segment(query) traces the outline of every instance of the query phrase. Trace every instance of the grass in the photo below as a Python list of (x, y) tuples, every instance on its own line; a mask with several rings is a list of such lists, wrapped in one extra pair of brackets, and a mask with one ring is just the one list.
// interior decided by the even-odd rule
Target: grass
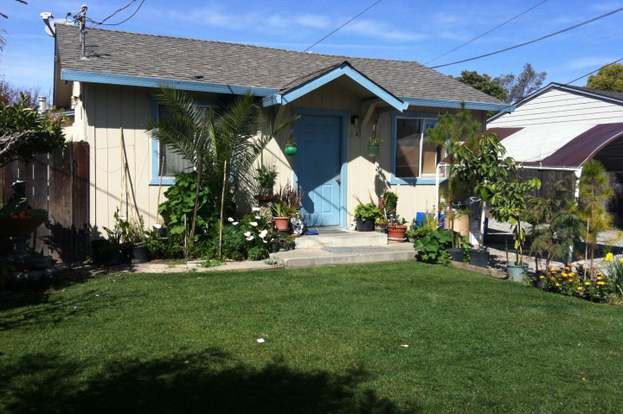
[(2, 298), (0, 304), (0, 412), (58, 412), (65, 413), (142, 412), (337, 413), (366, 412), (619, 412), (623, 404), (623, 309), (551, 294), (455, 269), (412, 263), (239, 273), (147, 275), (122, 274), (102, 276), (34, 297)]

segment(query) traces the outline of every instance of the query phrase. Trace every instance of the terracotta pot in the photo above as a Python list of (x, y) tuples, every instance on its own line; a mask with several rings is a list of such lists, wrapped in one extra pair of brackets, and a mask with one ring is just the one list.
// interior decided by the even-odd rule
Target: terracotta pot
[(387, 227), (388, 235), (388, 239), (391, 241), (396, 241), (403, 242), (406, 240), (405, 236), (407, 228), (407, 226), (403, 225), (388, 225)]
[(279, 232), (289, 232), (289, 229), (290, 221), (289, 217), (275, 217), (274, 220), (275, 226)]

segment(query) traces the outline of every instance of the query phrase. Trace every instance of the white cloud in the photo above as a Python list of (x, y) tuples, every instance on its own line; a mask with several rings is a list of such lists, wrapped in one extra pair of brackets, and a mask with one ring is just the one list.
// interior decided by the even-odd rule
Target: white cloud
[[(284, 33), (302, 29), (315, 30), (328, 30), (338, 27), (347, 18), (331, 18), (325, 15), (311, 14), (302, 14), (298, 15), (245, 13), (241, 14), (233, 13), (214, 7), (207, 7), (183, 12), (175, 11), (168, 12), (170, 18), (179, 21), (183, 21), (231, 30), (256, 32), (275, 31), (280, 31)], [(377, 20), (363, 19), (351, 23), (343, 28), (342, 32), (383, 40), (405, 42), (418, 41), (429, 37), (427, 34), (397, 29), (386, 23)]]
[(578, 58), (568, 61), (565, 65), (565, 67), (570, 70), (576, 70), (596, 68), (616, 60), (617, 59), (613, 57), (597, 56), (590, 56), (586, 57)]
[(351, 33), (379, 39), (405, 42), (412, 41), (419, 41), (427, 38), (430, 36), (423, 33), (407, 31), (396, 29), (386, 23), (373, 20), (360, 20), (352, 23), (341, 30)]

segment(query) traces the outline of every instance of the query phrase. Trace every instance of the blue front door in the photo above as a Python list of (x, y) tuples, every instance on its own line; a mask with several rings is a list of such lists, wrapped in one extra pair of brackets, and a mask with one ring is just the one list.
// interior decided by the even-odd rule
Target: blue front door
[(297, 176), (298, 184), (303, 194), (303, 213), (306, 225), (311, 226), (336, 226), (340, 224), (340, 215), (341, 205), (340, 188), (341, 184), (340, 175), (342, 156), (341, 152), (342, 130), (342, 118), (338, 116), (310, 115), (303, 115), (297, 121), (295, 127), (295, 134), (298, 150), (295, 162), (295, 172)]

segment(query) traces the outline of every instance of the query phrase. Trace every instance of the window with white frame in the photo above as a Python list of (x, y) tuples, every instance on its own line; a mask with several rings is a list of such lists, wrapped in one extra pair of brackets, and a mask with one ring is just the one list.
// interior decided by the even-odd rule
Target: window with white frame
[(441, 155), (439, 146), (426, 142), (425, 137), (427, 130), (435, 126), (437, 119), (429, 118), (403, 117), (397, 117), (395, 128), (395, 162), (394, 175), (398, 178), (416, 178), (424, 176), (434, 176), (436, 167), (440, 161)]

